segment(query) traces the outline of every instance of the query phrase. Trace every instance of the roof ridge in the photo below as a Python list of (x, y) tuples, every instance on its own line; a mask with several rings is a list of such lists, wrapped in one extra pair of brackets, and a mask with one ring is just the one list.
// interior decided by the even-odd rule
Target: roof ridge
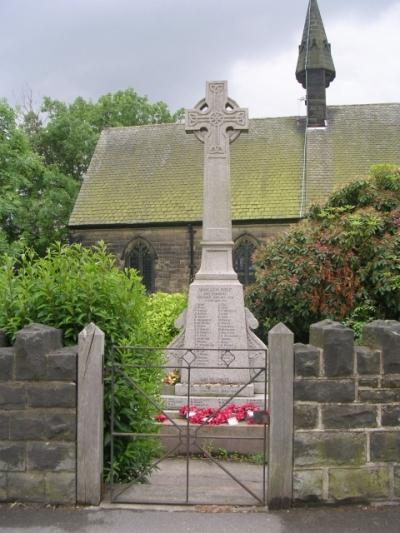
[(400, 101), (398, 102), (383, 102), (369, 103), (349, 104), (335, 104), (327, 106), (328, 108), (337, 107), (343, 108), (354, 107), (381, 106), (396, 105), (400, 105)]
[[(161, 123), (159, 124), (150, 124), (138, 125), (126, 126), (108, 127), (103, 129), (102, 133), (104, 132), (120, 130), (145, 129), (152, 127), (156, 127), (158, 128), (168, 126), (173, 127), (184, 126), (184, 123)], [(362, 107), (373, 106), (377, 106), (400, 105), (400, 101), (398, 102), (383, 102), (344, 104), (332, 104), (327, 106), (328, 109), (337, 108)], [(278, 120), (287, 119), (297, 119), (305, 117), (305, 114), (293, 114), (289, 115), (269, 116), (253, 117), (248, 120), (252, 121)]]
[(128, 129), (139, 128), (143, 128), (166, 126), (179, 126), (183, 125), (183, 123), (179, 123), (175, 122), (176, 123), (160, 123), (146, 124), (142, 124), (126, 126), (110, 126), (105, 128), (104, 127), (102, 131), (114, 130), (118, 129), (123, 130)]

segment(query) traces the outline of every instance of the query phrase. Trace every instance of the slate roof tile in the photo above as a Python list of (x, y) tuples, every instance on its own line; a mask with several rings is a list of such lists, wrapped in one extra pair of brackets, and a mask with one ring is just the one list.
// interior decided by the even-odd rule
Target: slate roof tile
[[(121, 224), (141, 224), (202, 221), (203, 145), (192, 135), (186, 134), (182, 123), (106, 129), (102, 133), (83, 183), (70, 219), (70, 226)], [(296, 117), (250, 119), (249, 131), (231, 145), (231, 184), (232, 220), (252, 220), (290, 219), (299, 217), (304, 158), (305, 119)], [(400, 164), (400, 104), (370, 104), (349, 106), (333, 106), (328, 108), (328, 125), (326, 129), (309, 129), (307, 135), (306, 204), (325, 199), (331, 191), (366, 174), (372, 164), (383, 162)]]

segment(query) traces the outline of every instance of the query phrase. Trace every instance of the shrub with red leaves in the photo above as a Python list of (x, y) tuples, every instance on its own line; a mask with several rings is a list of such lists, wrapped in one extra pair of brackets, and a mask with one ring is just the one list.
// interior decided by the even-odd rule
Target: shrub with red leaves
[(287, 234), (278, 237), (259, 248), (254, 257), (256, 281), (247, 291), (247, 304), (260, 322), (260, 336), (266, 340), (269, 329), (279, 322), (285, 323), (294, 333), (298, 341), (307, 342), (310, 324), (326, 318), (343, 321), (358, 334), (365, 322), (375, 319), (397, 319), (400, 313), (400, 168), (389, 165), (377, 165), (371, 169), (371, 178), (354, 182), (332, 194), (325, 206), (311, 206), (307, 219), (294, 227)]

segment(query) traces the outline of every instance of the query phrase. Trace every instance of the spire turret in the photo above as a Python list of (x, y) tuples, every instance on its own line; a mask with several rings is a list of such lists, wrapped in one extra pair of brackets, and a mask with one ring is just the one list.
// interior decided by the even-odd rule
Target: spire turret
[(318, 5), (317, 0), (310, 0), (301, 43), (299, 49), (299, 56), (296, 71), (296, 78), (303, 86), (307, 91), (307, 101), (309, 124), (311, 126), (320, 126), (325, 124), (326, 114), (326, 89), (334, 79), (336, 75), (335, 69), (331, 53), (331, 47), (327, 39), (326, 33)]

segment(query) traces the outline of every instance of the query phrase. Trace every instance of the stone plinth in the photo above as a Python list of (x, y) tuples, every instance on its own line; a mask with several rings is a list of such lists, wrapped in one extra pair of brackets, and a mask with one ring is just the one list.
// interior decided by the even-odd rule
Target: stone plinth
[(190, 396), (196, 396), (251, 396), (256, 392), (263, 392), (265, 377), (261, 370), (265, 364), (265, 345), (251, 332), (258, 324), (254, 317), (244, 306), (243, 288), (238, 280), (213, 281), (196, 280), (190, 287), (188, 308), (181, 319), (177, 321), (177, 326), (182, 328), (182, 332), (169, 347), (168, 354), (181, 369), (181, 383), (175, 386), (175, 394), (187, 396), (190, 381)]

